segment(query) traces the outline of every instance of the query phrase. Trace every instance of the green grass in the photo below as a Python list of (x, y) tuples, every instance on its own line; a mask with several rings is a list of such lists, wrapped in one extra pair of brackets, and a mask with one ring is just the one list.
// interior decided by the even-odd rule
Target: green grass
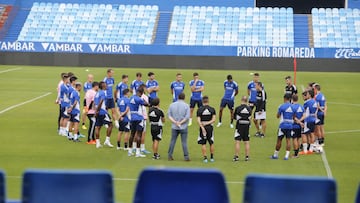
[[(223, 126), (215, 129), (216, 163), (202, 164), (200, 146), (196, 143), (198, 128), (195, 124), (189, 128), (189, 146), (191, 162), (184, 162), (179, 139), (174, 154), (175, 161), (169, 163), (166, 158), (170, 134), (170, 124), (167, 120), (164, 130), (163, 140), (160, 144), (160, 153), (164, 159), (155, 161), (148, 157), (143, 159), (137, 159), (127, 156), (125, 152), (107, 148), (97, 149), (84, 143), (73, 143), (57, 135), (56, 131), (58, 106), (54, 104), (56, 96), (56, 88), (61, 72), (73, 71), (83, 83), (88, 73), (94, 74), (96, 80), (103, 80), (107, 68), (90, 68), (89, 72), (85, 72), (85, 68), (63, 67), (37, 67), (21, 66), (20, 70), (0, 73), (0, 112), (9, 107), (51, 92), (50, 95), (10, 110), (0, 114), (1, 137), (0, 158), (0, 168), (6, 172), (7, 198), (18, 199), (21, 195), (21, 176), (25, 169), (32, 168), (71, 169), (105, 169), (110, 170), (115, 178), (114, 183), (115, 198), (117, 202), (132, 202), (137, 177), (142, 169), (149, 166), (217, 168), (222, 171), (226, 179), (231, 202), (242, 202), (243, 184), (246, 174), (253, 173), (283, 174), (317, 176), (328, 176), (320, 155), (305, 156), (287, 161), (268, 159), (275, 147), (277, 127), (279, 121), (275, 118), (277, 108), (282, 102), (282, 97), (284, 86), (284, 77), (293, 72), (281, 72), (261, 71), (261, 80), (264, 84), (268, 95), (267, 110), (267, 135), (265, 139), (251, 137), (251, 162), (241, 161), (237, 163), (232, 163), (233, 149), (233, 131), (228, 127), (229, 119), (228, 109), (224, 109)], [(325, 128), (328, 133), (326, 137), (326, 153), (332, 173), (337, 182), (338, 190), (338, 202), (353, 202), (360, 178), (360, 158), (359, 154), (360, 132), (359, 121), (360, 107), (358, 86), (359, 86), (360, 73), (299, 72), (296, 77), (299, 90), (309, 82), (315, 81), (320, 83), (328, 102), (328, 111)], [(210, 104), (217, 109), (223, 93), (222, 84), (228, 74), (232, 74), (234, 79), (239, 85), (239, 95), (245, 95), (247, 83), (252, 79), (248, 71), (230, 71), (226, 70), (218, 71), (197, 70), (205, 83), (205, 90), (204, 94), (210, 96)], [(161, 89), (159, 93), (162, 108), (166, 111), (171, 101), (169, 85), (174, 80), (176, 72), (182, 72), (184, 81), (187, 85), (185, 93), (188, 101), (190, 93), (188, 83), (192, 78), (194, 70), (166, 69), (150, 69), (155, 73)], [(134, 80), (136, 72), (143, 72), (145, 82), (148, 69), (122, 68), (114, 68), (116, 83), (120, 81), (121, 75), (126, 73), (130, 76), (129, 80)], [(151, 150), (151, 137), (147, 134), (146, 147)], [(20, 66), (0, 66), (0, 72), (6, 70)], [(114, 145), (117, 132), (113, 131), (112, 141)], [(251, 135), (256, 131), (252, 126)], [(282, 148), (281, 157), (286, 152)], [(236, 104), (240, 104), (238, 95)], [(243, 145), (240, 150), (243, 156)], [(344, 132), (349, 130), (354, 130), (354, 132)], [(103, 129), (102, 139), (105, 133)]]

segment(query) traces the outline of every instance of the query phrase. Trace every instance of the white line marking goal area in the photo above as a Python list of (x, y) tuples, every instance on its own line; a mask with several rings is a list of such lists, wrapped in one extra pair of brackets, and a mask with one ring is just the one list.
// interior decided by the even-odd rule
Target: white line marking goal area
[(0, 74), (3, 73), (14, 71), (22, 69), (23, 68), (11, 68), (13, 69), (8, 69), (0, 71)]
[(42, 95), (26, 101), (15, 105), (13, 105), (0, 111), (0, 115), (8, 111), (18, 107), (32, 102), (47, 96), (53, 93), (49, 92), (48, 92)]

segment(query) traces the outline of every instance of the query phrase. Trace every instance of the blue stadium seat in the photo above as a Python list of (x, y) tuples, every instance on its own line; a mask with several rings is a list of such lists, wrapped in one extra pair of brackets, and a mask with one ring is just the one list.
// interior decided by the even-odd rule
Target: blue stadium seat
[(201, 202), (212, 203), (225, 203), (229, 202), (228, 194), (224, 178), (220, 171), (212, 169), (195, 169), (173, 168), (148, 168), (142, 171), (138, 180), (134, 197), (134, 203), (151, 203), (155, 202), (160, 203), (170, 203), (168, 202), (177, 203), (198, 203), (199, 201), (197, 197), (201, 197)]
[(303, 177), (272, 175), (257, 175), (255, 174), (247, 176), (245, 182), (244, 197), (243, 202), (260, 203), (269, 202), (286, 203), (290, 202), (295, 203), (300, 203), (305, 202), (303, 198), (299, 197), (299, 194), (306, 194), (306, 203), (337, 203), (337, 193), (336, 184), (334, 180), (329, 178), (321, 177)]
[(51, 171), (43, 170), (28, 170), (24, 172), (22, 188), (22, 201), (25, 203), (69, 203), (77, 203), (81, 202), (92, 203), (113, 203), (114, 201), (112, 176), (109, 172), (103, 171), (65, 171), (55, 170)]

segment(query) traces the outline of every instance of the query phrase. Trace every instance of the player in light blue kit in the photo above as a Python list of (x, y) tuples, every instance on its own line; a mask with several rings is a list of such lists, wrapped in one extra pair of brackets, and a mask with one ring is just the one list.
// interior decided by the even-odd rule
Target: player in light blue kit
[(217, 127), (220, 127), (222, 124), (222, 116), (223, 110), (225, 107), (227, 105), (230, 111), (230, 117), (231, 119), (230, 124), (230, 128), (234, 128), (233, 123), (234, 117), (233, 119), (234, 101), (235, 97), (238, 93), (238, 84), (234, 81), (233, 80), (232, 75), (228, 75), (227, 78), (228, 79), (224, 81), (224, 88), (225, 92), (223, 97), (221, 101), (219, 113), (219, 121), (217, 125)]
[(291, 139), (292, 135), (291, 134), (293, 126), (294, 118), (294, 113), (290, 102), (291, 98), (291, 94), (285, 94), (284, 97), (284, 103), (278, 108), (277, 117), (278, 118), (280, 118), (280, 122), (279, 127), (277, 141), (274, 154), (270, 157), (273, 159), (278, 159), (279, 151), (281, 147), (282, 141), (285, 136), (286, 139), (286, 153), (284, 159), (284, 160), (288, 160), (289, 159), (291, 144)]
[(190, 85), (191, 90), (190, 107), (190, 117), (188, 125), (191, 126), (192, 124), (192, 117), (195, 105), (197, 104), (197, 105), (199, 109), (202, 105), (203, 107), (202, 100), (202, 93), (204, 90), (204, 85), (205, 85), (204, 81), (200, 80), (199, 78), (199, 74), (196, 72), (192, 74), (194, 79), (189, 82), (189, 87)]
[(103, 147), (100, 143), (100, 131), (102, 126), (104, 125), (108, 125), (107, 131), (106, 134), (106, 139), (104, 143), (104, 145), (106, 145), (110, 147), (114, 147), (113, 146), (110, 142), (110, 138), (113, 126), (110, 115), (108, 114), (105, 103), (106, 101), (106, 91), (107, 87), (105, 82), (103, 81), (99, 83), (99, 90), (96, 94), (94, 100), (95, 108), (96, 110), (95, 115), (96, 119), (95, 126), (96, 148), (98, 148)]
[(153, 99), (157, 98), (158, 96), (157, 97), (157, 92), (158, 92), (160, 88), (158, 83), (155, 79), (155, 74), (153, 72), (149, 72), (148, 75), (149, 79), (146, 83), (145, 86), (146, 84), (146, 89), (148, 93), (149, 99), (149, 104), (151, 104)]
[(113, 93), (113, 86), (115, 85), (115, 81), (113, 77), (114, 73), (115, 72), (111, 69), (108, 69), (107, 71), (107, 75), (103, 80), (106, 84), (107, 87), (106, 92), (106, 102), (105, 100), (106, 109), (109, 110), (110, 108), (112, 115), (113, 118), (116, 122), (117, 118), (116, 115), (115, 103)]
[(176, 80), (171, 83), (170, 87), (172, 96), (173, 96), (173, 102), (177, 101), (178, 97), (179, 94), (183, 92), (185, 87), (185, 83), (182, 80), (182, 75), (181, 73), (177, 73), (176, 76)]

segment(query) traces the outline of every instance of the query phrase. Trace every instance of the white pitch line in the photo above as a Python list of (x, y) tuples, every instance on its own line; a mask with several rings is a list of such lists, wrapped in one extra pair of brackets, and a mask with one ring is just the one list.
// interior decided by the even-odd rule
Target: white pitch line
[(333, 178), (329, 163), (328, 162), (326, 156), (325, 150), (323, 150), (323, 152), (321, 154), (322, 159), (324, 166), (325, 167), (328, 178)]
[(336, 131), (325, 132), (325, 134), (332, 134), (343, 133), (347, 133), (360, 132), (359, 128), (358, 130), (350, 130)]
[(344, 105), (351, 106), (360, 107), (360, 104), (347, 103), (337, 102), (326, 102), (330, 104)]
[(10, 110), (15, 108), (26, 104), (42, 98), (47, 96), (51, 94), (51, 92), (49, 92), (47, 93), (32, 99), (26, 101), (15, 105), (9, 107), (5, 109), (0, 111), (0, 114), (2, 114)]
[(22, 69), (23, 68), (11, 68), (13, 69), (9, 69), (1, 71), (0, 70), (0, 74), (2, 73), (11, 72), (9, 71), (14, 71)]

